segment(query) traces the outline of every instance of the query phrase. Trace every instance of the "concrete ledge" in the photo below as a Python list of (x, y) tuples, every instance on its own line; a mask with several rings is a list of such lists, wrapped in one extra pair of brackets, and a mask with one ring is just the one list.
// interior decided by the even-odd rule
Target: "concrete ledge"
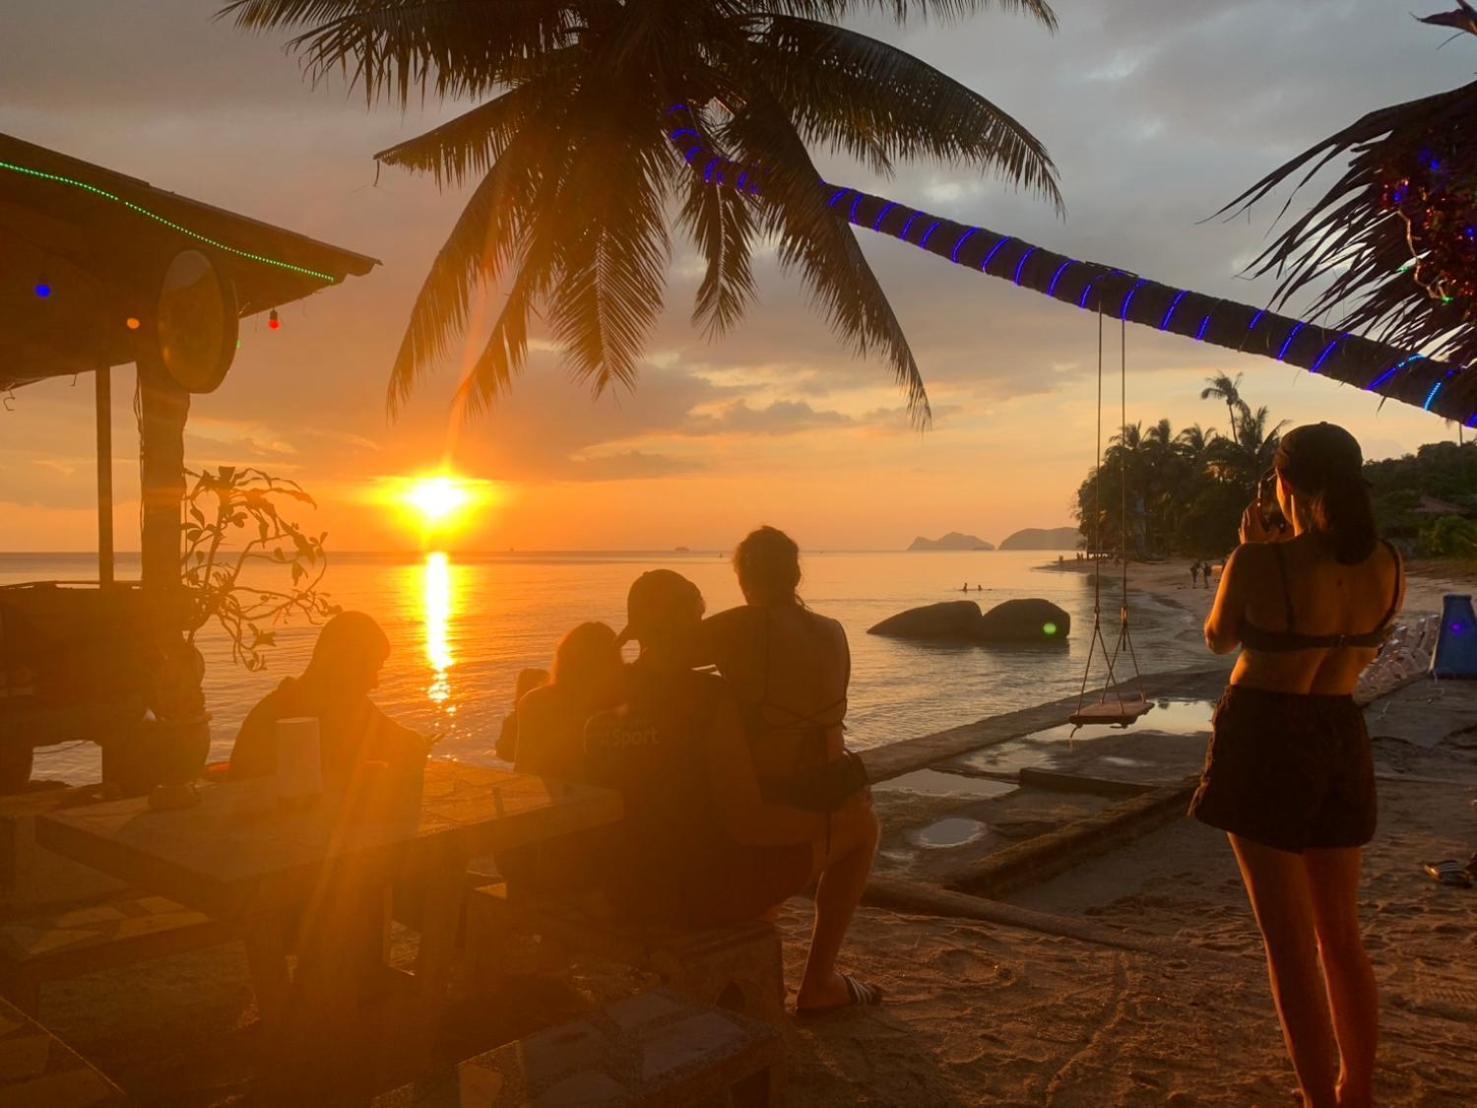
[(1069, 869), (1086, 858), (1109, 851), (1183, 815), (1199, 779), (1193, 776), (1178, 784), (1152, 789), (1060, 828), (988, 856), (951, 874), (945, 883), (949, 889), (989, 897), (1040, 882)]
[[(871, 781), (875, 783), (928, 767), (934, 763), (1001, 743), (1044, 729), (1065, 724), (1078, 703), (1078, 697), (1072, 696), (1049, 703), (986, 718), (966, 725), (927, 735), (870, 748), (859, 753)], [(1215, 699), (1222, 692), (1231, 667), (1227, 664), (1209, 669), (1180, 670), (1143, 676), (1142, 681), (1151, 699), (1169, 697)], [(1125, 684), (1118, 687), (1125, 693), (1132, 690)]]

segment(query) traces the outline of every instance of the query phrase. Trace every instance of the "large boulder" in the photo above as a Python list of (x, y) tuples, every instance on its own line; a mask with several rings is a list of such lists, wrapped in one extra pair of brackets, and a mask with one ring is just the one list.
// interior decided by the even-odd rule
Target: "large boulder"
[(971, 639), (982, 617), (979, 605), (975, 601), (960, 600), (933, 604), (907, 610), (884, 620), (869, 629), (869, 633), (892, 637), (928, 639)]
[(984, 613), (979, 621), (976, 637), (985, 641), (1042, 641), (1065, 640), (1070, 634), (1071, 616), (1057, 605), (1040, 598), (1026, 598), (1005, 601)]
[(976, 602), (963, 600), (938, 603), (904, 611), (880, 622), (869, 629), (869, 633), (890, 637), (941, 641), (1042, 643), (1067, 640), (1072, 620), (1067, 612), (1051, 602), (1037, 598), (1007, 600), (982, 614)]

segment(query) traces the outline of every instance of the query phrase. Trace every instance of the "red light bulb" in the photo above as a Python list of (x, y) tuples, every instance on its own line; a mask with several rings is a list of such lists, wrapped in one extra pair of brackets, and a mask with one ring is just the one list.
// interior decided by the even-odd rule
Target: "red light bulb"
[(269, 329), (276, 331), (280, 329), (281, 323), (276, 309), (272, 309), (269, 314), (268, 325)]

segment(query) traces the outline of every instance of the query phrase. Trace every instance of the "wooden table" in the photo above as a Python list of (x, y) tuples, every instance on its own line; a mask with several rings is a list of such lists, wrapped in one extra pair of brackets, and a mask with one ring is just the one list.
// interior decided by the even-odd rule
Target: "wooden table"
[[(306, 807), (283, 806), (273, 779), (202, 786), (198, 806), (156, 813), (140, 798), (59, 811), (37, 818), (36, 839), (42, 846), (138, 886), (163, 894), (229, 923), (246, 941), (254, 985), (268, 1038), (265, 1074), (287, 1084), (282, 1090), (301, 1094), (300, 1080), (348, 1076), (370, 1081), (350, 1033), (373, 1002), (382, 998), (393, 975), (386, 972), (387, 905), (391, 886), (419, 895), (421, 940), (414, 978), (409, 984), (410, 1011), (397, 1019), (396, 1044), (419, 1037), (429, 1046), (457, 935), (468, 860), (495, 850), (538, 843), (620, 819), (620, 796), (610, 791), (457, 763), (428, 762), (418, 789), (395, 788), (373, 777), (359, 783), (346, 798), (323, 797)], [(296, 954), (296, 972), (289, 976), (288, 956)]]

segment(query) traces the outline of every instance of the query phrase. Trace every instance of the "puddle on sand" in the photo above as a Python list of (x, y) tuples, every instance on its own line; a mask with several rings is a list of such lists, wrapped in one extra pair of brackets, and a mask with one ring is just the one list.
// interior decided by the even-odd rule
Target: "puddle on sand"
[(873, 786), (874, 790), (901, 790), (929, 796), (967, 796), (973, 798), (993, 798), (1003, 796), (1015, 791), (1018, 786), (1011, 782), (972, 777), (930, 769), (923, 769), (881, 782)]
[[(992, 771), (1018, 772), (1022, 768), (1050, 768), (1059, 761), (1058, 755), (1102, 739), (1129, 737), (1136, 733), (1191, 737), (1208, 735), (1215, 706), (1213, 701), (1160, 699), (1155, 702), (1155, 707), (1135, 724), (1126, 729), (1102, 725), (1085, 726), (1075, 731), (1070, 723), (1050, 728), (961, 757), (959, 763), (973, 768)], [(1104, 764), (1139, 765), (1136, 760), (1104, 755)]]
[(949, 817), (908, 833), (909, 839), (920, 846), (928, 848), (953, 848), (974, 842), (984, 837), (988, 830), (987, 825), (979, 821), (962, 817)]

